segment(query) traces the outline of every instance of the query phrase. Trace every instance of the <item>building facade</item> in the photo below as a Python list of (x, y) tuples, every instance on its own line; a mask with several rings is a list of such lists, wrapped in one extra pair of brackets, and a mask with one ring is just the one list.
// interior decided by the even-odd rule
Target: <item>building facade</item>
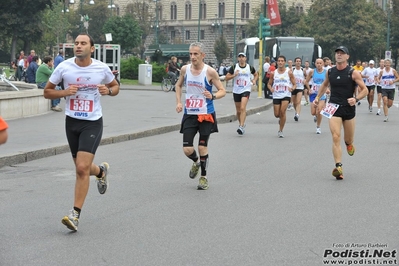
[[(150, 22), (153, 26), (153, 30), (148, 36), (145, 42), (146, 47), (154, 43), (161, 35), (166, 37), (168, 44), (188, 44), (197, 41), (204, 43), (206, 56), (206, 62), (218, 63), (213, 52), (214, 41), (223, 34), (229, 44), (231, 54), (227, 61), (234, 61), (235, 55), (233, 55), (234, 47), (234, 39), (237, 43), (241, 39), (256, 36), (248, 36), (245, 30), (245, 26), (249, 20), (253, 20), (254, 16), (252, 10), (256, 8), (261, 8), (266, 0), (177, 0), (153, 0), (140, 2), (140, 0), (109, 0), (109, 7), (113, 7), (117, 15), (123, 15), (127, 5), (138, 2), (148, 5), (149, 12), (153, 14), (154, 21)], [(284, 0), (288, 7), (293, 6), (300, 12), (306, 12), (315, 0)], [(390, 3), (391, 0), (366, 0), (384, 8), (385, 3)], [(76, 6), (78, 1), (74, 1)]]

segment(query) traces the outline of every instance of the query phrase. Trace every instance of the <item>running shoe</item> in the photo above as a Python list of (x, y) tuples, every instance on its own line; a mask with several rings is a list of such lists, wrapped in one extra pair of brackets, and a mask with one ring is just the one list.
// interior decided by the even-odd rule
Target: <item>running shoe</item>
[(384, 122), (388, 122), (388, 116), (386, 116), (384, 120)]
[(315, 116), (317, 115), (313, 116), (314, 123), (318, 122), (317, 121), (317, 116)]
[(189, 173), (189, 177), (192, 179), (196, 178), (196, 177), (198, 174), (200, 166), (200, 162), (196, 163), (198, 162), (193, 162), (192, 168), (191, 169)]
[(316, 134), (321, 134), (321, 130), (318, 126), (316, 129)]
[(284, 138), (283, 132), (282, 131), (278, 131), (278, 137), (280, 138)]
[(372, 108), (373, 110), (372, 106), (369, 106), (369, 112), (372, 112)]
[(199, 180), (199, 183), (197, 187), (198, 190), (207, 190), (209, 187), (207, 178), (203, 176), (201, 176)]
[(237, 132), (239, 135), (243, 135), (245, 132), (245, 125), (243, 126), (239, 126), (237, 130)]
[(288, 111), (291, 111), (293, 108), (292, 104), (289, 104), (287, 108)]
[(346, 145), (347, 151), (347, 153), (351, 156), (353, 156), (355, 152), (355, 146), (352, 144), (348, 144), (350, 145)]
[(63, 216), (62, 222), (67, 228), (73, 231), (77, 231), (79, 222), (78, 213), (78, 212), (72, 209), (71, 211), (70, 209), (70, 214), (64, 217)]
[(299, 115), (297, 114), (295, 114), (294, 119), (296, 122), (299, 120)]
[(307, 102), (305, 102), (304, 106), (310, 105), (309, 104), (308, 100)]
[(108, 186), (108, 181), (107, 177), (109, 166), (109, 164), (105, 162), (104, 162), (99, 165), (99, 166), (103, 171), (104, 174), (103, 177), (99, 178), (97, 176), (96, 182), (97, 180), (97, 187), (100, 194), (104, 194), (107, 190)]
[(342, 180), (343, 178), (343, 171), (341, 166), (337, 166), (337, 167), (333, 169), (332, 174), (337, 180)]
[(380, 115), (381, 114), (381, 110), (379, 108), (376, 114), (376, 115)]

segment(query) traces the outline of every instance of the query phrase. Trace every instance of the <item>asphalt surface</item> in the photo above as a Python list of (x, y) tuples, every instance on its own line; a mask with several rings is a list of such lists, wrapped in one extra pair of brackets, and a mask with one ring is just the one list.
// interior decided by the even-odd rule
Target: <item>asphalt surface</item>
[[(342, 139), (344, 180), (338, 181), (331, 175), (334, 164), (331, 148), (332, 142), (327, 119), (322, 120), (322, 135), (317, 135), (309, 106), (303, 106), (299, 122), (293, 121), (294, 111), (288, 111), (284, 132), (285, 138), (277, 138), (278, 123), (271, 109), (247, 117), (246, 133), (242, 136), (237, 135), (237, 122), (219, 124), (219, 132), (210, 137), (208, 170), (209, 190), (203, 191), (197, 190), (198, 178), (190, 179), (188, 175), (192, 162), (182, 153), (182, 136), (176, 131), (135, 140), (100, 146), (96, 154), (95, 163), (105, 161), (110, 164), (109, 188), (103, 196), (99, 194), (93, 176), (76, 233), (71, 232), (60, 221), (72, 207), (75, 181), (73, 162), (69, 153), (52, 156), (0, 169), (0, 209), (2, 213), (0, 235), (0, 266), (61, 266), (66, 265), (103, 266), (289, 266), (354, 265), (397, 265), (399, 214), (399, 203), (397, 190), (399, 186), (397, 156), (399, 109), (390, 108), (390, 122), (384, 123), (383, 118), (368, 110), (364, 99), (361, 104), (357, 109), (355, 140), (356, 152), (354, 156), (347, 155)], [(165, 97), (168, 112), (174, 113), (174, 95), (156, 91)], [(149, 92), (143, 96), (139, 93), (134, 96), (142, 100), (154, 95)], [(226, 102), (231, 105), (231, 95), (227, 95)], [(379, 257), (374, 251), (387, 253)], [(175, 114), (179, 121), (182, 114)], [(360, 251), (367, 254), (360, 258)], [(334, 252), (334, 256), (325, 253)]]
[[(104, 130), (101, 145), (116, 143), (169, 132), (179, 130), (182, 113), (178, 114), (175, 110), (176, 103), (174, 92), (162, 92), (160, 86), (128, 85), (122, 84), (120, 94), (115, 97), (105, 97), (101, 99), (103, 108)], [(65, 113), (50, 111), (46, 114), (7, 121), (9, 125), (9, 137), (7, 143), (0, 147), (0, 167), (22, 163), (63, 153), (69, 152), (64, 128)], [(236, 120), (234, 103), (232, 97), (231, 88), (227, 87), (228, 92), (224, 98), (215, 101), (216, 112), (219, 123), (231, 122)], [(248, 115), (254, 114), (267, 109), (271, 106), (271, 100), (258, 97), (258, 91), (252, 91), (247, 110)], [(60, 106), (64, 109), (65, 102), (62, 98)]]

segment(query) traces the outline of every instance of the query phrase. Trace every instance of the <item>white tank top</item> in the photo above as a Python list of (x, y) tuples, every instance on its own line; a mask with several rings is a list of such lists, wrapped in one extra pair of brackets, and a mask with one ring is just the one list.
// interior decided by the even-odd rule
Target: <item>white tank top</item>
[[(312, 68), (309, 67), (308, 69), (305, 69), (306, 74), (306, 78), (308, 76), (312, 69)], [(311, 78), (309, 81), (309, 85), (312, 85), (313, 83)]]
[(274, 99), (282, 99), (286, 97), (291, 97), (291, 93), (289, 89), (290, 89), (292, 84), (291, 83), (290, 78), (288, 73), (290, 68), (286, 68), (285, 72), (281, 74), (278, 71), (278, 69), (274, 71), (274, 75), (273, 88), (274, 89), (273, 96)]
[(293, 74), (295, 78), (296, 85), (296, 89), (301, 90), (305, 89), (304, 88), (304, 78), (305, 80), (304, 74), (302, 69), (297, 70), (299, 69), (294, 68), (293, 73)]
[(191, 64), (188, 64), (186, 70), (185, 82), (186, 86), (185, 109), (185, 114), (204, 114), (211, 113), (208, 110), (208, 104), (206, 99), (204, 95), (205, 90), (211, 91), (212, 87), (207, 80), (206, 74), (208, 66), (204, 64), (204, 66), (200, 74), (196, 76), (192, 74), (191, 69)]
[(395, 80), (395, 76), (391, 67), (388, 73), (385, 68), (382, 71), (381, 81), (381, 85), (382, 89), (395, 89), (395, 84), (390, 84), (390, 82)]
[(245, 68), (240, 67), (238, 63), (237, 63), (234, 70), (235, 73), (238, 69), (239, 71), (238, 76), (234, 77), (233, 93), (240, 94), (246, 91), (251, 91), (251, 73), (249, 64), (246, 64)]

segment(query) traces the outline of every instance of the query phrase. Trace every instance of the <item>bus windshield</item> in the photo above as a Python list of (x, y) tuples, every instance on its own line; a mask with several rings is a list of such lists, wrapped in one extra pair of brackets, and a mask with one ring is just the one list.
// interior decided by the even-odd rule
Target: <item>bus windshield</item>
[(302, 64), (306, 61), (312, 62), (313, 55), (314, 49), (314, 42), (310, 42), (306, 41), (302, 42), (294, 41), (279, 41), (278, 44), (279, 55), (282, 55), (286, 57), (287, 61), (290, 59), (293, 60), (297, 57), (300, 57), (302, 60)]

